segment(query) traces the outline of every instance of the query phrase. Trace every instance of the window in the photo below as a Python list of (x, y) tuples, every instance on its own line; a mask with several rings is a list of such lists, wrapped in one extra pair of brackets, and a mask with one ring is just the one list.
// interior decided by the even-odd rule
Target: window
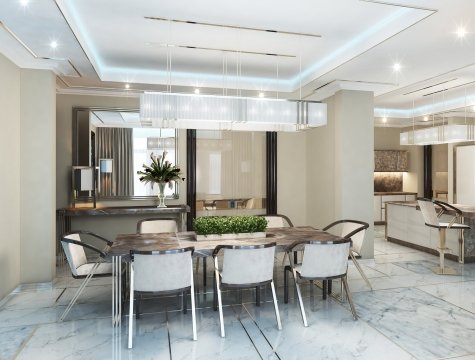
[[(151, 184), (146, 185), (141, 182), (136, 172), (143, 169), (143, 164), (151, 164), (150, 155), (161, 155), (164, 151), (168, 152), (165, 159), (176, 165), (176, 129), (142, 128), (133, 128), (133, 153), (134, 175), (134, 196), (150, 196), (158, 194), (158, 185), (154, 184), (153, 189)], [(171, 182), (173, 188), (165, 187), (165, 195), (168, 197), (176, 197), (176, 182)]]

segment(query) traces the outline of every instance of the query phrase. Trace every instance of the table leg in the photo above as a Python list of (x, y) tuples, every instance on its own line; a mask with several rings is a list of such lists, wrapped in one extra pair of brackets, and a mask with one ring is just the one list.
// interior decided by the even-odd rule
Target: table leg
[(122, 314), (121, 298), (122, 288), (122, 273), (121, 269), (122, 257), (120, 256), (112, 256), (112, 323), (113, 327), (120, 326)]

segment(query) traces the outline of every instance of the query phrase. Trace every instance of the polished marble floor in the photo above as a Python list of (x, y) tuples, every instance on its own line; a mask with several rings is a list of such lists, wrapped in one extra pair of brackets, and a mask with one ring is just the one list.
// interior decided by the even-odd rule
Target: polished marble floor
[[(198, 341), (192, 341), (191, 312), (184, 314), (180, 311), (181, 301), (177, 295), (143, 300), (143, 317), (135, 322), (134, 349), (127, 350), (127, 317), (115, 332), (111, 326), (111, 290), (110, 279), (94, 279), (64, 322), (57, 321), (80, 282), (71, 278), (67, 269), (59, 269), (57, 278), (52, 286), (32, 286), (13, 293), (0, 303), (0, 359), (399, 359), (475, 359), (475, 264), (460, 265), (448, 262), (462, 272), (461, 276), (441, 276), (433, 274), (429, 268), (437, 264), (437, 257), (387, 242), (382, 238), (383, 227), (376, 227), (375, 260), (360, 260), (373, 288), (371, 292), (351, 263), (349, 269), (349, 281), (359, 318), (354, 322), (347, 303), (331, 297), (322, 301), (320, 288), (313, 286), (303, 286), (303, 292), (309, 327), (303, 327), (297, 301), (292, 287), (289, 304), (283, 304), (283, 276), (280, 260), (276, 260), (275, 278), (283, 328), (281, 332), (277, 330), (270, 289), (263, 290), (261, 307), (254, 304), (254, 293), (250, 291), (224, 293), (223, 297), (226, 335), (224, 339), (220, 337), (218, 313), (213, 311), (211, 288), (198, 283), (197, 316)], [(334, 292), (340, 292), (340, 284), (334, 283)]]

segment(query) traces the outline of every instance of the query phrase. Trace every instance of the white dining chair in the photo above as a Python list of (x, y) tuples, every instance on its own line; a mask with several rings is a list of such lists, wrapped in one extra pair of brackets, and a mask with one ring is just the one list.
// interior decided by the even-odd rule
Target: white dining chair
[(141, 234), (156, 233), (176, 233), (178, 230), (177, 223), (175, 219), (163, 218), (149, 218), (141, 220), (137, 223), (137, 233)]
[[(107, 277), (112, 276), (112, 264), (102, 261), (107, 256), (107, 252), (113, 242), (106, 239), (96, 234), (89, 231), (73, 231), (62, 236), (61, 243), (73, 278), (78, 279), (84, 279), (83, 283), (79, 287), (61, 316), (59, 321), (63, 321), (70, 311), (89, 282), (94, 277)], [(89, 236), (105, 243), (104, 249), (100, 249), (90, 244), (83, 241), (84, 238)], [(85, 248), (93, 251), (97, 256), (93, 261), (89, 260), (86, 255)]]
[(175, 249), (160, 251), (146, 251), (130, 250), (130, 289), (128, 343), (128, 348), (132, 348), (133, 342), (134, 299), (137, 293), (151, 293), (156, 294), (185, 293), (189, 291), (191, 296), (192, 326), (193, 340), (197, 340), (195, 305), (195, 297), (193, 276), (192, 255), (194, 251), (194, 247)]
[(351, 246), (349, 251), (349, 255), (356, 268), (370, 289), (372, 290), (372, 286), (368, 278), (364, 272), (361, 266), (357, 260), (357, 257), (361, 257), (361, 253), (364, 243), (366, 231), (369, 227), (369, 224), (363, 221), (347, 219), (338, 220), (326, 226), (321, 230), (327, 231), (341, 224), (341, 230), (340, 235), (345, 238), (351, 239)]
[(357, 314), (352, 300), (347, 281), (348, 255), (350, 248), (350, 238), (337, 241), (299, 241), (290, 246), (288, 252), (294, 251), (294, 249), (304, 247), (303, 259), (301, 264), (296, 264), (291, 261), (291, 265), (284, 268), (284, 303), (288, 303), (288, 272), (292, 272), (295, 283), (302, 318), (304, 326), (307, 327), (308, 325), (301, 293), (300, 283), (306, 281), (312, 282), (316, 280), (327, 281), (340, 278), (344, 287), (354, 320), (357, 320)]
[[(258, 245), (219, 245), (214, 249), (213, 254), (215, 269), (215, 280), (214, 303), (218, 302), (219, 312), (221, 337), (225, 337), (225, 331), (224, 327), (221, 290), (225, 289), (239, 289), (256, 288), (256, 290), (262, 286), (270, 284), (272, 291), (276, 320), (278, 329), (282, 329), (277, 300), (273, 279), (274, 257), (276, 243), (270, 243)], [(221, 266), (218, 260), (218, 255), (222, 249), (224, 253)]]

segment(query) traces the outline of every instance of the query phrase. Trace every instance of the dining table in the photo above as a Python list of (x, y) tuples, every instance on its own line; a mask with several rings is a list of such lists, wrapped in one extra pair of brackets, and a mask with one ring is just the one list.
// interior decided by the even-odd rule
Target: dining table
[[(344, 240), (342, 237), (320, 230), (310, 226), (299, 226), (295, 227), (271, 228), (266, 229), (266, 238), (246, 238), (218, 240), (197, 240), (195, 232), (160, 233), (154, 234), (119, 234), (116, 238), (109, 250), (105, 261), (110, 261), (112, 264), (112, 322), (113, 326), (120, 326), (122, 315), (121, 297), (123, 284), (122, 279), (123, 274), (122, 265), (130, 263), (130, 250), (155, 251), (162, 251), (181, 248), (194, 247), (193, 257), (208, 257), (212, 256), (213, 251), (217, 245), (254, 245), (272, 242), (276, 243), (276, 252), (286, 252), (297, 242), (304, 242), (308, 240), (319, 241), (323, 242), (330, 241), (335, 242)], [(297, 246), (294, 250), (298, 250)]]

